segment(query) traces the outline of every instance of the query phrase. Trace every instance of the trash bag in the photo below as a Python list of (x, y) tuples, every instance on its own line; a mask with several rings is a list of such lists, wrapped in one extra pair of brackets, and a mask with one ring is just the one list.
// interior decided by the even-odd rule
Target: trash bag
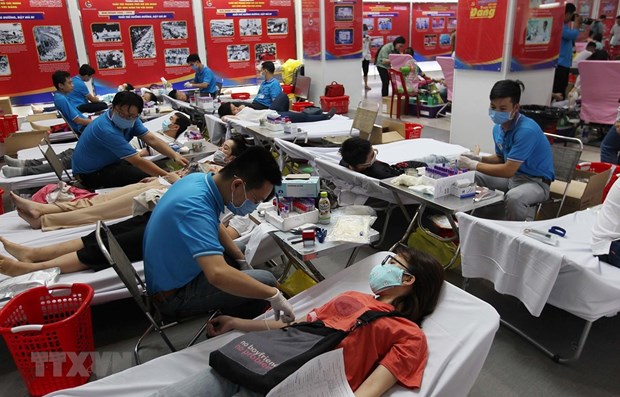
[(557, 121), (566, 115), (566, 109), (552, 107), (540, 105), (523, 105), (519, 108), (521, 113), (531, 118), (544, 130), (555, 129)]

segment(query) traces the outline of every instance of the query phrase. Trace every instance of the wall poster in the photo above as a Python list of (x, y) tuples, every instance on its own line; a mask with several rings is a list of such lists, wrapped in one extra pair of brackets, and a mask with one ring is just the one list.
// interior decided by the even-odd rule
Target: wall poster
[(422, 4), (415, 4), (413, 7), (413, 21), (411, 35), (412, 46), (415, 52), (415, 59), (418, 61), (434, 60), (436, 56), (446, 55), (450, 55), (452, 51), (451, 46), (451, 33), (456, 30), (457, 20), (457, 4), (427, 3)]
[(368, 29), (368, 35), (371, 36), (371, 50), (372, 58), (374, 59), (379, 48), (384, 44), (392, 41), (399, 36), (403, 36), (407, 41), (406, 46), (410, 46), (409, 38), (410, 4), (363, 2), (363, 23), (367, 25)]

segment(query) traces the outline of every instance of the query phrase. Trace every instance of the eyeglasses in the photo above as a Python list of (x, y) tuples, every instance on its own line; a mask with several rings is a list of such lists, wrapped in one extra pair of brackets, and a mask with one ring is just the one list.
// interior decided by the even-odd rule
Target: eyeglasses
[(405, 274), (411, 276), (410, 272), (409, 274), (409, 267), (401, 262), (396, 256), (391, 255), (387, 255), (381, 263), (381, 267), (387, 264), (396, 265), (400, 266), (405, 269)]
[(118, 107), (113, 110), (120, 116), (120, 117), (126, 120), (133, 120), (137, 119), (139, 115), (138, 114), (134, 114), (136, 115), (126, 113), (119, 108)]
[[(249, 192), (246, 188), (247, 184), (244, 180), (235, 175), (234, 177), (241, 180), (243, 183), (245, 196), (249, 199), (256, 204), (259, 204), (263, 202), (265, 200), (257, 198), (256, 193), (250, 190)], [(248, 197), (248, 195), (251, 195), (251, 197)]]

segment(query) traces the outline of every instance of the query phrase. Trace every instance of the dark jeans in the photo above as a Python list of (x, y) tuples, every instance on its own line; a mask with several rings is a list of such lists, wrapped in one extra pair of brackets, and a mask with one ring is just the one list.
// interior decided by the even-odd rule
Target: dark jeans
[(302, 122), (311, 122), (325, 120), (329, 119), (328, 115), (323, 113), (314, 115), (310, 115), (302, 112), (296, 112), (280, 111), (278, 112), (281, 116), (290, 118), (291, 122), (295, 123)]
[(116, 187), (120, 187), (139, 182), (141, 180), (150, 176), (138, 168), (123, 160), (118, 163), (107, 166), (99, 171), (93, 173), (76, 175), (77, 178), (82, 185), (88, 189), (95, 189)]
[(600, 148), (600, 156), (601, 162), (604, 162), (614, 164), (620, 164), (620, 134), (616, 130), (615, 126), (611, 126), (610, 130), (607, 133), (602, 141)]
[(566, 90), (568, 85), (570, 69), (567, 67), (557, 65), (555, 71), (552, 93), (561, 93), (566, 98)]
[(251, 103), (245, 105), (254, 109), (259, 110), (263, 110), (268, 109), (275, 110), (280, 113), (288, 111), (290, 104), (288, 96), (282, 92), (273, 100), (270, 106), (263, 105), (255, 100)]
[[(190, 316), (194, 315), (207, 313), (214, 310), (220, 310), (226, 314), (244, 318), (252, 318), (262, 313), (268, 307), (268, 303), (263, 300), (238, 297), (224, 292), (210, 284), (203, 272), (202, 272), (189, 283), (176, 291), (175, 294), (167, 298), (162, 302), (154, 302), (158, 307), (162, 314), (173, 318)], [(243, 272), (260, 282), (267, 285), (272, 286), (276, 286), (276, 279), (270, 272), (263, 270), (248, 270)]]
[(382, 84), (381, 93), (382, 97), (384, 97), (388, 96), (390, 83), (389, 74), (387, 69), (382, 67), (377, 67), (381, 80)]
[(90, 102), (77, 106), (77, 108), (80, 112), (89, 113), (95, 113), (106, 110), (109, 106), (104, 102), (98, 102), (92, 103)]
[(620, 268), (620, 240), (616, 240), (611, 243), (609, 254), (605, 255), (599, 255), (599, 259), (615, 267)]
[[(44, 163), (39, 160), (27, 160), (25, 167), (25, 175), (34, 175), (46, 173), (53, 172), (53, 170), (49, 163)], [(57, 155), (62, 164), (65, 169), (71, 169), (72, 155), (75, 149), (68, 149)]]

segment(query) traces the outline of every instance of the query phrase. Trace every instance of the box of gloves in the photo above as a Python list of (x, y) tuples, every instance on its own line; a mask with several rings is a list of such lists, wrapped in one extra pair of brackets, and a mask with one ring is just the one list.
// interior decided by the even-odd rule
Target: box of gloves
[(422, 176), (425, 185), (429, 185), (434, 187), (434, 197), (437, 198), (453, 194), (458, 197), (465, 195), (468, 189), (472, 189), (475, 194), (475, 171), (471, 171), (449, 176), (441, 176), (430, 174), (427, 167), (427, 175)]

